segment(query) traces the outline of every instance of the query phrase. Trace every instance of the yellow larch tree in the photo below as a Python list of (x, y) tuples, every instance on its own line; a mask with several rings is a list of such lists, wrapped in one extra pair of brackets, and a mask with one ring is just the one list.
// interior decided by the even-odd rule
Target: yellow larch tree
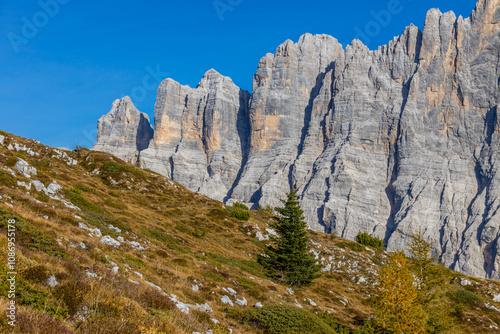
[(414, 276), (410, 273), (404, 252), (400, 251), (390, 255), (388, 263), (382, 268), (379, 275), (378, 296), (376, 305), (377, 315), (380, 324), (387, 333), (408, 334), (414, 334), (425, 333), (425, 329), (427, 321), (427, 316), (418, 300)]

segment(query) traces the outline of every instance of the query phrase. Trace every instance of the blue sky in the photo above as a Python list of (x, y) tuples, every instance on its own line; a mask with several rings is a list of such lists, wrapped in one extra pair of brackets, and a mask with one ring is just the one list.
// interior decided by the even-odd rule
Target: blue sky
[(161, 1), (145, 0), (139, 1), (123, 0), (119, 2), (87, 0), (44, 0), (38, 1), (0, 0), (0, 129), (21, 136), (36, 139), (47, 145), (73, 148), (77, 145), (91, 147), (96, 134), (97, 119), (109, 111), (114, 100), (126, 95), (131, 96), (135, 105), (152, 118), (157, 87), (160, 80), (170, 77), (185, 85), (196, 86), (205, 71), (212, 68), (232, 78), (237, 85), (251, 92), (252, 78), (260, 58), (268, 52), (274, 52), (277, 46), (288, 38), (296, 42), (303, 33), (325, 33), (336, 37), (344, 46), (357, 36), (372, 49), (389, 41), (411, 23), (422, 29), (427, 10), (434, 7), (468, 17), (475, 5), (474, 0), (353, 0), (349, 1), (321, 0), (295, 1), (251, 0)]

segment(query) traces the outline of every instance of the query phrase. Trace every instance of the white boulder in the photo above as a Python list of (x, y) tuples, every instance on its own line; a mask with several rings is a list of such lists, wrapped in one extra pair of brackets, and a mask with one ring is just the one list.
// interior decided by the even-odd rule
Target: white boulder
[(119, 242), (110, 236), (109, 235), (105, 235), (107, 236), (103, 236), (100, 240), (100, 243), (108, 245), (115, 247), (119, 247), (121, 245), (120, 242)]
[(53, 181), (47, 186), (46, 191), (48, 195), (57, 195), (55, 194), (63, 188), (55, 181)]
[(46, 281), (46, 282), (50, 287), (54, 287), (58, 285), (59, 283), (56, 278), (55, 276), (50, 276)]
[(242, 299), (236, 299), (236, 304), (243, 306), (247, 306), (247, 301), (243, 296)]
[(35, 168), (30, 166), (26, 161), (20, 158), (17, 159), (19, 159), (16, 163), (14, 167), (17, 170), (26, 177), (30, 179), (31, 175), (37, 175), (37, 172)]
[(225, 295), (222, 298), (221, 296), (221, 301), (223, 304), (227, 304), (231, 306), (231, 307), (234, 306), (234, 305), (229, 296)]

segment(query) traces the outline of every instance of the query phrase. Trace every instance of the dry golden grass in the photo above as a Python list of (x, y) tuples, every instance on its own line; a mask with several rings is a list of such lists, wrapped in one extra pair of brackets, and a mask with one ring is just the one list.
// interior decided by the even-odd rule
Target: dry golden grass
[[(373, 284), (378, 266), (384, 259), (383, 253), (365, 248), (351, 242), (320, 233), (310, 232), (311, 243), (324, 259), (331, 256), (335, 268), (318, 279), (314, 285), (290, 293), (285, 286), (275, 284), (265, 277), (263, 270), (256, 262), (257, 255), (263, 253), (263, 244), (254, 237), (258, 229), (264, 232), (272, 215), (265, 211), (252, 211), (249, 221), (242, 221), (230, 216), (221, 203), (192, 192), (157, 174), (137, 169), (106, 153), (88, 151), (68, 152), (79, 163), (71, 166), (54, 156), (52, 150), (36, 143), (7, 134), (7, 143), (14, 142), (29, 146), (41, 155), (33, 157), (22, 152), (10, 151), (0, 145), (0, 166), (12, 165), (20, 156), (38, 169), (38, 175), (31, 177), (47, 184), (55, 180), (64, 188), (57, 195), (80, 207), (82, 212), (67, 208), (64, 204), (32, 189), (29, 194), (26, 189), (17, 186), (17, 181), (29, 181), (18, 173), (16, 178), (0, 173), (0, 217), (13, 216), (22, 221), (26, 230), (18, 233), (19, 287), (23, 289), (18, 298), (20, 305), (19, 321), (26, 327), (17, 327), (17, 333), (76, 333), (180, 333), (205, 332), (210, 328), (216, 333), (227, 333), (230, 327), (234, 333), (259, 333), (258, 329), (230, 318), (220, 297), (230, 295), (224, 288), (235, 289), (238, 298), (245, 297), (249, 306), (234, 306), (242, 310), (250, 309), (257, 301), (267, 305), (294, 305), (299, 302), (304, 310), (313, 314), (329, 311), (341, 324), (354, 329), (373, 314), (370, 299), (374, 292)], [(461, 275), (444, 268), (439, 276), (443, 278), (435, 290), (436, 296), (427, 307), (448, 323), (443, 333), (489, 333), (493, 323), (500, 324), (500, 313), (483, 307), (485, 302), (500, 308), (499, 304), (492, 301), (493, 293), (500, 293), (500, 285), (495, 281), (477, 280), (477, 284), (467, 287), (482, 298), (482, 304), (461, 309), (445, 293), (463, 289), (459, 283)], [(91, 228), (99, 228), (103, 234), (138, 242), (147, 249), (138, 251), (126, 242), (117, 248), (99, 243), (100, 238), (78, 227), (79, 221)], [(191, 307), (189, 314), (181, 313), (170, 298), (171, 293), (184, 303), (195, 305), (209, 303), (214, 313), (200, 312)], [(5, 221), (0, 224), (0, 270), (5, 270)], [(47, 276), (55, 276), (60, 285), (50, 288), (46, 283)], [(5, 317), (0, 316), (0, 328), (7, 332)], [(4, 297), (0, 302), (0, 311), (5, 310), (6, 302)], [(357, 284), (360, 276), (368, 280), (367, 284)], [(162, 291), (149, 286), (147, 282), (160, 286)], [(220, 325), (215, 325), (210, 318), (220, 320)], [(119, 234), (109, 224), (122, 230)], [(119, 268), (117, 273), (112, 271), (115, 266)]]

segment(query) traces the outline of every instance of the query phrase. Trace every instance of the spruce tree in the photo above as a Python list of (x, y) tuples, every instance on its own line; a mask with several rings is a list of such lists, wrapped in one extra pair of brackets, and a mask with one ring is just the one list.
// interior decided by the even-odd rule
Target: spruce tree
[(297, 286), (310, 285), (314, 279), (320, 276), (318, 272), (322, 266), (316, 264), (316, 260), (310, 255), (307, 244), (308, 238), (307, 236), (306, 225), (300, 205), (297, 199), (296, 190), (292, 190), (287, 196), (287, 200), (281, 200), (285, 207), (276, 207), (277, 216), (273, 217), (274, 222), (268, 225), (274, 228), (279, 237), (277, 238), (271, 238), (271, 245), (264, 247), (265, 251), (265, 256), (259, 256), (258, 260), (266, 269), (269, 276), (291, 286)]

